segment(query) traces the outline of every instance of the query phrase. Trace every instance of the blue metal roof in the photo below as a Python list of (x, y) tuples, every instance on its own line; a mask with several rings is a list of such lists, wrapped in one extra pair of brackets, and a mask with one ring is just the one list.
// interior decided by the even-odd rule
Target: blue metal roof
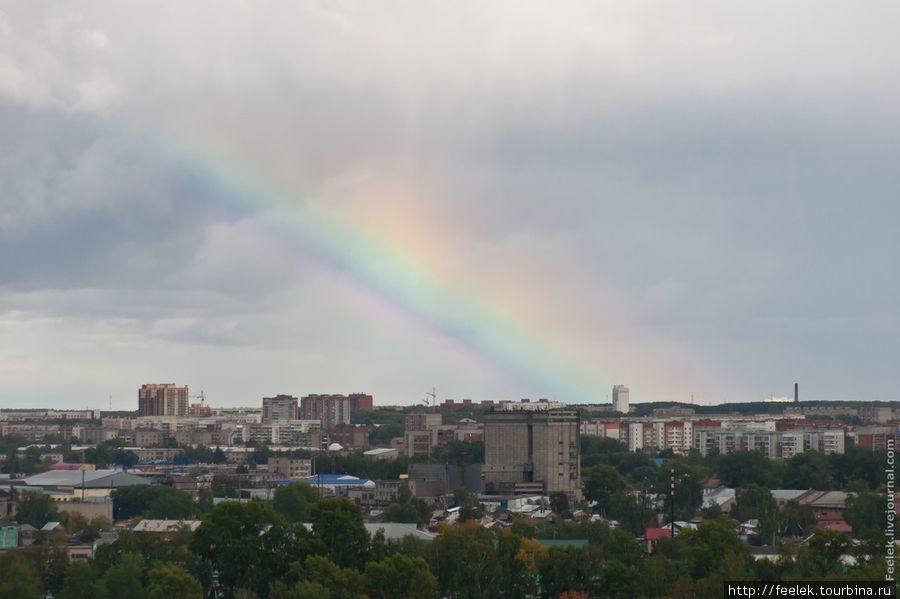
[(288, 484), (294, 482), (303, 482), (312, 485), (321, 485), (338, 486), (342, 485), (351, 486), (359, 486), (373, 483), (370, 479), (359, 478), (348, 474), (318, 474), (306, 478), (280, 479), (276, 481), (279, 484)]

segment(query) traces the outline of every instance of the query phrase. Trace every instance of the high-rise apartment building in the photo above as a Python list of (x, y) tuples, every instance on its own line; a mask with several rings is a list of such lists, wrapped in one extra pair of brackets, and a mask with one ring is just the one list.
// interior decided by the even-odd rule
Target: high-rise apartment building
[(374, 408), (372, 395), (361, 393), (351, 393), (348, 397), (350, 401), (350, 407), (351, 411), (373, 411)]
[(298, 398), (288, 395), (280, 394), (274, 397), (263, 398), (262, 403), (263, 414), (262, 419), (263, 424), (270, 424), (274, 422), (282, 422), (296, 420), (298, 419)]
[(612, 392), (612, 400), (613, 408), (616, 412), (627, 413), (629, 412), (629, 389), (623, 385), (614, 385)]
[(189, 393), (188, 386), (178, 387), (174, 384), (143, 384), (139, 390), (139, 416), (184, 416), (188, 414)]
[(540, 411), (493, 411), (485, 415), (485, 460), (484, 473), (485, 491), (491, 493), (541, 492), (546, 493), (563, 492), (576, 497), (581, 496), (580, 463), (579, 414), (576, 410), (562, 409)]
[(343, 395), (315, 395), (302, 396), (300, 407), (300, 417), (304, 420), (320, 420), (322, 429), (330, 429), (342, 424), (350, 425), (350, 399)]

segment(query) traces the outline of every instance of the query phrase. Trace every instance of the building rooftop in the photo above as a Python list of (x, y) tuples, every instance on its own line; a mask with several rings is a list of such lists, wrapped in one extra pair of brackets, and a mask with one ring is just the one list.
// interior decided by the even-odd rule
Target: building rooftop
[(435, 533), (419, 530), (415, 524), (407, 523), (365, 523), (366, 530), (373, 537), (380, 529), (387, 540), (400, 540), (407, 536), (411, 535), (423, 541), (431, 541), (437, 536)]
[(370, 456), (375, 456), (382, 455), (388, 453), (396, 453), (399, 451), (395, 448), (376, 448), (363, 452), (363, 455)]
[(135, 532), (151, 532), (160, 533), (175, 532), (184, 527), (188, 528), (192, 531), (196, 530), (201, 524), (201, 520), (167, 520), (145, 519), (137, 523), (132, 530)]
[(300, 482), (305, 482), (311, 485), (338, 486), (370, 486), (374, 487), (375, 483), (369, 479), (365, 479), (346, 474), (317, 474), (300, 480)]
[(778, 502), (784, 502), (797, 499), (804, 494), (808, 492), (808, 489), (773, 489), (771, 492), (773, 498)]
[(82, 471), (61, 470), (49, 471), (27, 477), (23, 481), (30, 487), (65, 487), (82, 488), (82, 483), (85, 488), (103, 488), (127, 486), (139, 484), (150, 484), (144, 478), (118, 470), (106, 469), (104, 470)]

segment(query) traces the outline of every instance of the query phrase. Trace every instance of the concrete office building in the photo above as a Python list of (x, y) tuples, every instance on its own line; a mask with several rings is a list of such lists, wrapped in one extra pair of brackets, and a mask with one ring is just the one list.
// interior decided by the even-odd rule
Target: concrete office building
[(139, 390), (139, 416), (184, 416), (188, 414), (189, 393), (188, 386), (178, 387), (174, 384), (143, 384)]
[(262, 420), (263, 424), (269, 424), (275, 422), (282, 422), (296, 420), (298, 419), (298, 398), (288, 395), (281, 394), (274, 397), (263, 398), (262, 403)]
[(629, 411), (629, 389), (623, 385), (614, 385), (612, 392), (612, 402), (614, 411), (627, 414)]
[(494, 411), (485, 415), (485, 456), (484, 477), (485, 493), (544, 493), (563, 492), (575, 497), (581, 496), (580, 468), (580, 418), (577, 410), (555, 409), (543, 411)]

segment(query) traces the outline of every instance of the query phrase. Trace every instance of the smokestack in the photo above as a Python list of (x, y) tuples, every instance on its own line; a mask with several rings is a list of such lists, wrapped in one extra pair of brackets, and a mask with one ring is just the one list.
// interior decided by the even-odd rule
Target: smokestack
[(795, 383), (794, 388), (794, 403), (798, 403), (799, 401), (798, 383)]

